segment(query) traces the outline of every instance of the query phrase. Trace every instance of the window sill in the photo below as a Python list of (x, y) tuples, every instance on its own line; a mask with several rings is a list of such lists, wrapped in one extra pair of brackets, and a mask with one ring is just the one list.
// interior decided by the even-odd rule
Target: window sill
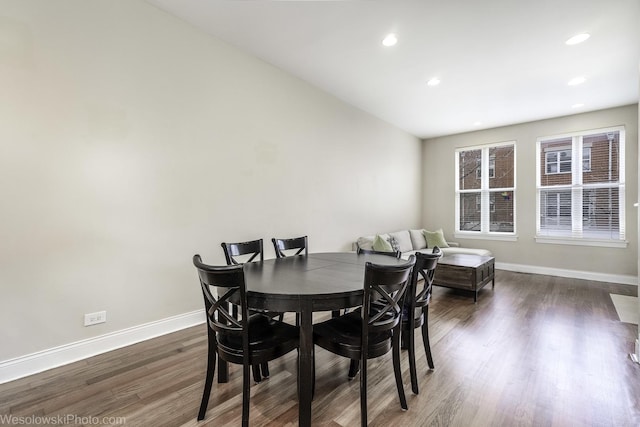
[(482, 240), (505, 241), (518, 241), (518, 236), (514, 234), (494, 233), (487, 233), (465, 232), (455, 232), (453, 236), (457, 239), (473, 239)]
[(537, 236), (535, 237), (536, 243), (569, 245), (601, 247), (622, 248), (627, 248), (628, 244), (628, 241), (605, 240), (591, 239), (585, 239), (565, 237)]

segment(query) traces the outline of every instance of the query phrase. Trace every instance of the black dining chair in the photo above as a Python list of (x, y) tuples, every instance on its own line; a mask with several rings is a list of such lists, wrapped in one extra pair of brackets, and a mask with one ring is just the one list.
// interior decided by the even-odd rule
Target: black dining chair
[[(271, 238), (275, 252), (277, 258), (284, 258), (289, 256), (308, 255), (308, 239), (307, 236), (292, 238)], [(300, 317), (299, 313), (296, 313), (296, 325), (300, 325)]]
[(328, 320), (313, 326), (315, 344), (333, 353), (359, 362), (360, 372), (361, 425), (367, 426), (367, 360), (383, 356), (392, 350), (392, 355), (395, 378), (402, 409), (408, 409), (400, 368), (400, 323), (404, 297), (410, 278), (410, 274), (415, 262), (413, 254), (406, 263), (394, 266), (375, 264), (369, 262), (365, 263), (363, 304), (361, 309)]
[[(221, 242), (227, 265), (237, 265), (249, 262), (257, 261), (264, 262), (263, 239), (259, 239), (250, 241), (233, 243)], [(264, 363), (259, 367), (254, 365), (253, 370), (254, 381), (257, 383), (261, 382), (262, 377), (267, 378), (270, 376), (268, 364)], [(279, 321), (283, 321), (284, 313), (278, 312), (269, 312), (262, 310), (255, 310), (251, 309), (250, 313), (261, 312), (271, 317), (279, 317)], [(237, 306), (234, 306), (232, 311), (237, 314)], [(225, 369), (222, 364), (220, 364), (220, 373)]]
[[(400, 259), (401, 255), (401, 251), (389, 251), (391, 252), (383, 251), (369, 250), (361, 248), (358, 244), (356, 247), (356, 252), (358, 255), (375, 254), (396, 257), (394, 258)], [(359, 368), (357, 367), (359, 366), (357, 361), (352, 361), (349, 373), (349, 378), (354, 378)], [(336, 317), (340, 315), (340, 311), (332, 311), (332, 316)], [(345, 309), (344, 311), (345, 315), (349, 311), (349, 309)]]
[[(363, 255), (372, 254), (377, 255), (390, 256), (399, 259), (401, 258), (401, 251), (380, 251), (364, 249), (357, 245), (356, 250), (357, 255)], [(353, 379), (359, 371), (359, 360), (351, 360), (348, 376), (349, 379)], [(351, 309), (345, 309), (344, 311), (345, 315)], [(336, 316), (335, 311), (332, 315)]]
[(401, 325), (403, 349), (407, 345), (409, 359), (411, 383), (413, 393), (418, 395), (419, 391), (417, 376), (415, 342), (414, 329), (421, 327), (424, 348), (429, 368), (434, 370), (434, 365), (430, 346), (428, 328), (428, 310), (431, 297), (433, 280), (438, 261), (442, 256), (442, 252), (439, 247), (435, 246), (430, 254), (417, 252), (415, 266), (412, 273), (406, 296)]
[(283, 258), (288, 256), (303, 255), (308, 255), (308, 240), (306, 235), (301, 237), (283, 239), (279, 238), (272, 238), (272, 242), (274, 246), (275, 253), (277, 258)]
[(357, 248), (356, 252), (358, 255), (373, 254), (392, 256), (399, 259), (401, 258), (401, 252), (399, 251), (380, 251), (364, 249), (359, 246), (357, 246)]
[[(243, 379), (242, 426), (249, 427), (250, 374), (250, 367), (259, 365), (278, 358), (299, 347), (299, 329), (259, 313), (250, 315), (247, 304), (246, 287), (243, 265), (221, 266), (212, 266), (204, 264), (199, 255), (194, 255), (193, 262), (198, 272), (207, 317), (208, 353), (206, 378), (200, 407), (197, 419), (202, 420), (205, 416), (213, 382), (216, 360), (216, 356), (227, 362), (242, 365)], [(229, 310), (229, 302), (238, 305), (239, 311), (236, 317)], [(217, 299), (211, 288), (216, 288)]]

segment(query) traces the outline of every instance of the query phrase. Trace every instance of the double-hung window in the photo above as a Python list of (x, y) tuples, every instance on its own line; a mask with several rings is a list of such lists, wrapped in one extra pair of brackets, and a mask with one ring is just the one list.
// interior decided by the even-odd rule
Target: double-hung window
[(625, 246), (624, 155), (624, 127), (615, 127), (555, 136), (537, 138), (537, 242), (613, 246)]
[(515, 238), (515, 142), (504, 143), (456, 149), (456, 235), (469, 238), (475, 237), (482, 238)]

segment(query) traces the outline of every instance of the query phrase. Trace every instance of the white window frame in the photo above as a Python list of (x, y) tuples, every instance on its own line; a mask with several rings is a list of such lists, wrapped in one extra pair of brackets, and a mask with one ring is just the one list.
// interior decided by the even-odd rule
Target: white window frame
[[(559, 135), (546, 136), (537, 138), (536, 147), (536, 231), (535, 241), (539, 243), (561, 244), (626, 248), (628, 244), (625, 238), (625, 127), (620, 126), (606, 128), (594, 129)], [(619, 232), (620, 239), (607, 239), (586, 237), (582, 235), (583, 227), (583, 194), (591, 189), (612, 187), (618, 189), (619, 198), (618, 202)], [(583, 143), (583, 137), (607, 132), (619, 132), (619, 148), (618, 171), (619, 179), (617, 183), (608, 183), (582, 184), (583, 172), (590, 172), (592, 166), (591, 143)], [(542, 144), (548, 141), (564, 138), (572, 138), (571, 148), (572, 152), (572, 183), (567, 185), (541, 185), (541, 160)], [(542, 207), (540, 202), (542, 192), (551, 190), (566, 191), (571, 192), (571, 235), (562, 235), (554, 236), (546, 234), (541, 234)], [(588, 149), (588, 169), (584, 168), (584, 151)], [(547, 153), (545, 150), (544, 159), (544, 171), (547, 176)], [(561, 150), (565, 147), (558, 147), (551, 151)]]
[[(492, 240), (517, 241), (516, 224), (516, 182), (517, 178), (516, 167), (516, 140), (475, 146), (462, 147), (455, 150), (455, 227), (454, 236), (458, 238)], [(490, 203), (490, 193), (506, 192), (512, 192), (513, 196), (513, 232), (502, 232), (490, 231), (490, 216), (491, 212), (495, 212), (495, 204)], [(514, 151), (513, 169), (513, 176), (514, 178), (513, 187), (490, 188), (490, 179), (495, 177), (496, 173), (496, 167), (495, 157), (489, 155), (490, 148), (512, 146)], [(481, 167), (480, 174), (481, 184), (480, 189), (476, 189), (460, 190), (460, 152), (475, 150), (481, 150)], [(481, 231), (476, 231), (460, 230), (460, 201), (461, 195), (467, 193), (479, 193), (482, 202), (481, 209)], [(476, 171), (476, 177), (478, 177), (478, 171)]]

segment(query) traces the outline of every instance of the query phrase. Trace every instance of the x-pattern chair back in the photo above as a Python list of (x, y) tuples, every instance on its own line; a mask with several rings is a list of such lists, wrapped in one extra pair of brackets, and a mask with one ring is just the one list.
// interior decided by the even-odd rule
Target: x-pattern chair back
[[(236, 265), (216, 267), (203, 264), (199, 256), (194, 256), (194, 263), (198, 269), (201, 287), (205, 301), (205, 307), (209, 326), (215, 331), (222, 334), (241, 335), (247, 318), (246, 290), (242, 265)], [(230, 305), (236, 307), (240, 305), (240, 318), (236, 312), (229, 312)], [(214, 296), (211, 287), (217, 288), (218, 299)], [(235, 305), (229, 304), (231, 301)]]
[[(295, 256), (305, 254), (303, 255), (308, 255), (308, 241), (307, 236), (302, 236), (302, 237), (283, 239), (272, 238), (272, 241), (277, 258), (283, 258), (289, 256)], [(289, 251), (290, 249), (293, 253), (287, 255), (284, 251)]]
[[(246, 262), (251, 262), (255, 260), (259, 261), (263, 261), (263, 240), (261, 239), (251, 241), (235, 243), (227, 243), (223, 242), (221, 245), (224, 251), (226, 261), (228, 265), (237, 265)], [(245, 255), (247, 259), (242, 262), (235, 258)]]
[[(442, 252), (438, 247), (434, 247), (433, 252), (430, 254), (419, 253), (416, 258), (416, 264), (412, 274), (411, 287), (408, 298), (412, 295), (415, 295), (413, 308), (427, 306), (430, 300), (433, 282), (438, 261), (442, 256)], [(423, 279), (423, 288), (418, 292), (417, 290), (420, 275)]]
[[(411, 266), (398, 267), (377, 265), (369, 262), (365, 263), (365, 284), (363, 306), (363, 319), (366, 324), (369, 333), (388, 331), (395, 328), (399, 323), (402, 311), (402, 303), (409, 281), (414, 258), (410, 257)], [(363, 330), (363, 338), (366, 338)]]
[(208, 302), (209, 306), (207, 313), (210, 326), (217, 332), (242, 332), (242, 325), (240, 321), (235, 318), (237, 317), (228, 311), (229, 304), (227, 303), (232, 295), (237, 293), (239, 289), (228, 289), (221, 298), (220, 296), (217, 301), (210, 291), (208, 293), (208, 285), (204, 284), (201, 285), (207, 289), (203, 291)]
[(406, 282), (404, 287), (390, 291), (383, 286), (375, 284), (371, 287), (371, 293), (375, 299), (371, 304), (372, 310), (370, 310), (368, 323), (372, 328), (381, 329), (389, 329), (394, 327), (398, 322), (400, 317), (401, 309), (399, 302), (404, 295), (406, 288)]
[(398, 259), (402, 258), (401, 257), (401, 252), (399, 251), (382, 251), (370, 250), (364, 249), (359, 246), (357, 246), (357, 250), (356, 251), (358, 255), (365, 254), (377, 254), (381, 255), (392, 256)]

